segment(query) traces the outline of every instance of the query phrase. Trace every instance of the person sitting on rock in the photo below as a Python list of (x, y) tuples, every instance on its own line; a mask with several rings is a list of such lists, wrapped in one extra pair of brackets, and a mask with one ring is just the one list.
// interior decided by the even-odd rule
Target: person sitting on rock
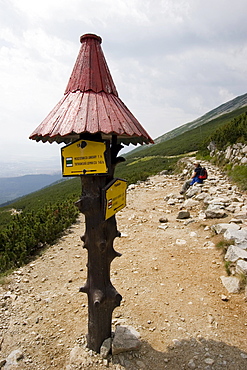
[(199, 178), (199, 176), (201, 172), (202, 168), (199, 162), (195, 162), (194, 165), (195, 166), (194, 171), (192, 177), (188, 180), (185, 181), (180, 192), (180, 194), (184, 194), (189, 188), (191, 186), (195, 183), (199, 183), (202, 184), (203, 182), (203, 180)]

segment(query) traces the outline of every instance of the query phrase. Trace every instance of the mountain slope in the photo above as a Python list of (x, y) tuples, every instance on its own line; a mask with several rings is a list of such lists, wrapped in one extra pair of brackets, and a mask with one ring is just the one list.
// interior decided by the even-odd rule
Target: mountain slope
[[(238, 117), (247, 111), (247, 106), (239, 108), (229, 113), (224, 114), (203, 124), (189, 130), (185, 131), (178, 135), (174, 137), (157, 143), (153, 145), (147, 145), (140, 147), (126, 154), (126, 158), (128, 162), (137, 158), (147, 158), (157, 156), (165, 156), (167, 157), (181, 155), (185, 153), (192, 152), (202, 149), (202, 143), (208, 138), (219, 128), (230, 122)], [(124, 166), (126, 162), (124, 162), (119, 164), (117, 168)]]
[(247, 93), (245, 94), (237, 97), (223, 104), (212, 110), (195, 120), (191, 122), (185, 124), (167, 133), (166, 133), (155, 139), (155, 143), (157, 143), (168, 140), (179, 135), (180, 135), (185, 132), (200, 126), (224, 114), (229, 113), (242, 107), (243, 107), (247, 106)]
[(44, 174), (42, 175), (28, 175), (17, 177), (0, 178), (0, 205), (4, 203), (25, 195), (38, 190), (55, 182), (61, 179), (63, 175), (59, 174), (50, 175)]

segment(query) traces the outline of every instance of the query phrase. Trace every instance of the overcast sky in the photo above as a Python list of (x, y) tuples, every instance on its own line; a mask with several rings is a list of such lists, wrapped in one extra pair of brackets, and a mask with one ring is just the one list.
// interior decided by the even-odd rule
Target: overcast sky
[(57, 143), (49, 144), (38, 143), (27, 138), (43, 120), (63, 95), (81, 45), (79, 39), (84, 33), (94, 33), (102, 37), (102, 48), (115, 84), (121, 99), (153, 138), (157, 137), (183, 124), (195, 119), (223, 103), (247, 92), (247, 0), (241, 0), (65, 0), (0, 0), (0, 76), (1, 88), (0, 111), (1, 137), (0, 153), (3, 162), (11, 161), (46, 159), (52, 157), (60, 158), (60, 147)]

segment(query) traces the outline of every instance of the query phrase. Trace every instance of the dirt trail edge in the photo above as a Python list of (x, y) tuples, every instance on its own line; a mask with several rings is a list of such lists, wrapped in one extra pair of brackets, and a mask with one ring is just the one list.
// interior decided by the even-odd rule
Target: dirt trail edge
[[(177, 176), (157, 175), (129, 190), (127, 196), (127, 207), (117, 214), (118, 229), (123, 237), (115, 239), (114, 248), (123, 255), (114, 260), (111, 266), (111, 281), (123, 298), (122, 304), (113, 311), (113, 332), (115, 323), (133, 326), (141, 335), (142, 345), (139, 351), (120, 354), (105, 361), (91, 352), (85, 350), (85, 357), (78, 367), (68, 367), (71, 351), (76, 345), (84, 347), (87, 330), (87, 295), (79, 292), (86, 279), (87, 252), (82, 247), (80, 237), (84, 231), (84, 220), (82, 215), (78, 220), (55, 245), (51, 246), (42, 256), (28, 265), (14, 272), (0, 288), (0, 350), (0, 362), (3, 369), (37, 370), (74, 368), (81, 369), (167, 369), (171, 370), (190, 369), (220, 369), (243, 370), (247, 369), (247, 304), (244, 298), (244, 291), (237, 294), (229, 294), (221, 283), (220, 277), (226, 275), (221, 251), (212, 246), (219, 240), (219, 236), (215, 235), (209, 227), (215, 223), (228, 222), (232, 215), (223, 220), (208, 219), (200, 220), (197, 207), (191, 210), (190, 222), (183, 220), (176, 220), (181, 204), (170, 205), (164, 200), (171, 192), (178, 195), (182, 183)], [(5, 362), (10, 354), (17, 354), (18, 359), (16, 363)], [(160, 218), (168, 218), (165, 227), (159, 222)], [(226, 300), (222, 300), (222, 295), (228, 296)]]

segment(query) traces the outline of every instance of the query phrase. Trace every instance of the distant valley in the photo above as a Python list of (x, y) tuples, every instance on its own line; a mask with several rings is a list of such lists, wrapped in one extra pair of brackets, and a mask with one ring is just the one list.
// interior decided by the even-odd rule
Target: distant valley
[(61, 173), (58, 173), (50, 175), (48, 174), (28, 175), (21, 176), (15, 177), (6, 177), (0, 178), (0, 206), (5, 203), (23, 196), (33, 192), (50, 185), (53, 183), (58, 181), (62, 179)]
[(53, 157), (44, 158), (30, 157), (23, 159), (19, 158), (15, 160), (2, 160), (0, 168), (0, 182), (2, 178), (22, 176), (29, 174), (55, 174), (61, 171), (61, 160), (59, 156), (56, 157), (52, 156)]

